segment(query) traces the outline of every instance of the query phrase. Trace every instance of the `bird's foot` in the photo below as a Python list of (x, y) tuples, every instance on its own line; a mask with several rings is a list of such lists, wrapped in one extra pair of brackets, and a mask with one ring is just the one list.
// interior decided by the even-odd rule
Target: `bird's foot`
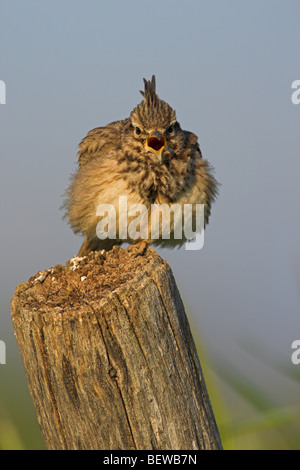
[(148, 246), (147, 241), (143, 240), (133, 245), (132, 244), (129, 248), (128, 246), (128, 251), (130, 251), (134, 256), (135, 257), (144, 255), (146, 251)]

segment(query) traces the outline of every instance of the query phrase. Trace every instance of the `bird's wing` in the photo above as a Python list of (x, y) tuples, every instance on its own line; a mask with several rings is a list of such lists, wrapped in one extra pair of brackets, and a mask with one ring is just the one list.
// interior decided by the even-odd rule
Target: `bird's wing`
[(89, 131), (85, 138), (81, 141), (79, 145), (78, 158), (79, 165), (80, 167), (84, 165), (92, 159), (107, 155), (111, 150), (117, 150), (120, 146), (120, 139), (121, 129), (123, 125), (124, 121), (116, 121), (111, 123), (104, 127), (99, 127)]

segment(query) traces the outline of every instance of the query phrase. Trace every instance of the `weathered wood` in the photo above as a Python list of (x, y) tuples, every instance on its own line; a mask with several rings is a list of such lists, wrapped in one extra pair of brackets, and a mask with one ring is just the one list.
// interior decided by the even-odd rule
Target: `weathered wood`
[(170, 268), (151, 248), (140, 244), (124, 250), (118, 247), (107, 253), (103, 252), (92, 253), (83, 259), (74, 258), (64, 266), (59, 265), (31, 277), (29, 281), (18, 286), (11, 303), (13, 326), (27, 375), (29, 387), (46, 444), (49, 449), (135, 449), (158, 450), (221, 449), (221, 444), (192, 336), (179, 292)]

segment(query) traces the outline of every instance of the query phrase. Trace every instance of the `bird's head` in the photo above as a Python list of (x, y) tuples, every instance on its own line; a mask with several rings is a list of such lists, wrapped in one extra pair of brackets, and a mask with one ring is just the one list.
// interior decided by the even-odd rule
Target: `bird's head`
[(143, 153), (147, 154), (153, 161), (162, 163), (163, 159), (163, 154), (165, 149), (171, 149), (176, 147), (176, 141), (182, 133), (180, 126), (176, 119), (176, 113), (169, 104), (159, 98), (156, 92), (156, 87), (155, 76), (153, 75), (151, 80), (144, 79), (145, 90), (140, 92), (145, 99), (131, 112), (129, 120), (131, 128), (132, 137), (134, 141), (136, 148), (143, 148)]

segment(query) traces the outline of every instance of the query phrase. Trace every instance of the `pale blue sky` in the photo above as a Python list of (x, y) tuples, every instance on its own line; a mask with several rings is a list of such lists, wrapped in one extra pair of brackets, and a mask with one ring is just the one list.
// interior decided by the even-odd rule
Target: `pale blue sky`
[(247, 341), (254, 347), (259, 346), (278, 363), (290, 365), (291, 341), (300, 338), (300, 219), (299, 106), (291, 103), (291, 83), (299, 78), (300, 1), (175, 1), (78, 1), (2, 0), (0, 8), (0, 79), (5, 81), (7, 89), (6, 105), (0, 105), (1, 199), (1, 297), (0, 340), (11, 341), (9, 302), (16, 285), (38, 271), (58, 263), (63, 264), (78, 251), (81, 241), (66, 224), (59, 209), (70, 175), (75, 169), (77, 144), (90, 129), (127, 116), (141, 98), (142, 78), (156, 74), (158, 94), (175, 108), (182, 127), (197, 133), (204, 157), (215, 166), (216, 176), (222, 185), (219, 198), (214, 207), (203, 250), (197, 252), (181, 250), (159, 252), (171, 265), (190, 316), (211, 357), (215, 360), (222, 355), (256, 379), (264, 386), (264, 370), (253, 366), (241, 347)]

